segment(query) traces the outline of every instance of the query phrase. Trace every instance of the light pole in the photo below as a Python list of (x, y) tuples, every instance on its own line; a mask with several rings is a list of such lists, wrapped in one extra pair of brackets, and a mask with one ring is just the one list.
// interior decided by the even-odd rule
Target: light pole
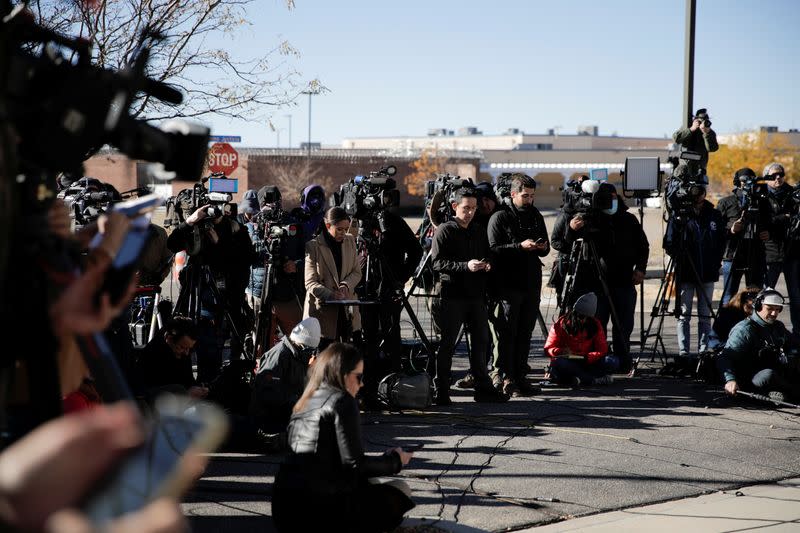
[(283, 116), (288, 118), (288, 146), (291, 150), (292, 146), (292, 116), (291, 114), (287, 114)]
[(302, 94), (308, 94), (308, 132), (307, 155), (310, 160), (311, 154), (311, 104), (312, 96), (319, 93), (319, 91), (314, 91), (311, 90), (302, 92)]
[(277, 134), (277, 148), (280, 148), (280, 137), (281, 131), (284, 131), (284, 128), (278, 128), (275, 130)]

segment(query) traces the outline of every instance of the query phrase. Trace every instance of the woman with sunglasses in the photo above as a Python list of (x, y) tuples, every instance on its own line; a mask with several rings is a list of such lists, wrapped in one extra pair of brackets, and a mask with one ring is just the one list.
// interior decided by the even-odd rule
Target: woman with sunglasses
[(290, 454), (282, 465), (276, 477), (272, 502), (273, 519), (279, 531), (340, 531), (367, 532), (390, 531), (402, 522), (403, 514), (414, 507), (408, 485), (398, 479), (382, 483), (372, 478), (397, 474), (414, 456), (398, 447), (387, 450), (382, 456), (366, 456), (362, 446), (358, 404), (355, 397), (363, 384), (363, 360), (358, 350), (349, 344), (333, 343), (321, 353), (310, 370), (309, 382), (294, 408), (288, 430)]
[(708, 348), (713, 349), (724, 346), (732, 329), (736, 324), (745, 319), (753, 313), (753, 301), (761, 289), (757, 287), (749, 287), (734, 295), (728, 303), (721, 307), (714, 322), (709, 338)]

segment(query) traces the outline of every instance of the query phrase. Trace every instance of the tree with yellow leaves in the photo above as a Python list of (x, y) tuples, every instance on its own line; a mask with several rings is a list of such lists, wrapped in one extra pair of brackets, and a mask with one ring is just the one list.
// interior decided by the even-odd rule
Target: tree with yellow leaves
[(425, 192), (426, 181), (434, 179), (436, 174), (444, 173), (446, 169), (447, 158), (443, 156), (435, 149), (424, 149), (417, 160), (413, 161), (410, 165), (412, 173), (406, 176), (404, 181), (406, 185), (408, 193), (412, 195), (423, 196)]
[(800, 150), (781, 135), (762, 131), (756, 132), (744, 132), (731, 136), (727, 143), (721, 144), (718, 151), (710, 155), (707, 171), (712, 189), (718, 192), (727, 191), (731, 185), (731, 180), (736, 170), (745, 167), (752, 168), (758, 176), (768, 163), (777, 162), (784, 166), (788, 180), (796, 182), (800, 174)]

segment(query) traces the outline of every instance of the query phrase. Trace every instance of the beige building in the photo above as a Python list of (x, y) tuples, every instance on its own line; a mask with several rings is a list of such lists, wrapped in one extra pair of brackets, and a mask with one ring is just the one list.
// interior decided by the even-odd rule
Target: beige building
[(370, 148), (405, 153), (419, 153), (424, 150), (447, 151), (464, 150), (481, 155), (480, 180), (494, 179), (503, 172), (523, 172), (535, 178), (539, 184), (537, 203), (540, 207), (558, 208), (561, 203), (560, 187), (573, 176), (588, 173), (593, 169), (608, 169), (610, 182), (619, 182), (619, 172), (624, 168), (626, 157), (659, 157), (663, 171), (672, 169), (666, 160), (673, 139), (659, 138), (607, 136), (598, 135), (598, 126), (586, 126), (575, 135), (560, 135), (552, 130), (545, 134), (527, 134), (514, 130), (498, 135), (484, 135), (475, 128), (462, 128), (457, 136), (451, 130), (432, 130), (428, 136), (412, 137), (361, 138), (345, 139), (342, 143), (342, 147), (354, 149)]

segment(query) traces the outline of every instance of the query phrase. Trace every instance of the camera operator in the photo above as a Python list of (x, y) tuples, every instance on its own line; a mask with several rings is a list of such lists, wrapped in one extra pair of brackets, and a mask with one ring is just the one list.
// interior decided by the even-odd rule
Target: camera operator
[[(301, 300), (304, 295), (303, 279), (301, 274), (304, 251), (304, 241), (300, 224), (290, 215), (282, 211), (282, 196), (277, 186), (267, 185), (258, 190), (257, 198), (250, 198), (245, 208), (255, 210), (246, 226), (258, 258), (251, 269), (250, 278), (246, 292), (248, 301), (256, 316), (260, 314), (266, 280), (266, 266), (269, 261), (274, 261), (275, 275), (269, 288), (272, 307), (270, 311), (275, 319), (272, 331), (268, 332), (271, 347), (278, 327), (285, 336), (302, 320), (302, 307)], [(294, 225), (295, 233), (290, 235), (281, 230), (281, 226)], [(257, 353), (266, 350), (269, 346), (257, 347)], [(273, 252), (277, 252), (273, 258)]]
[(717, 360), (717, 367), (724, 380), (726, 393), (734, 395), (740, 390), (768, 394), (772, 400), (784, 401), (784, 394), (789, 393), (796, 398), (798, 391), (798, 384), (789, 382), (785, 374), (788, 368), (796, 364), (795, 357), (787, 355), (785, 350), (799, 347), (797, 339), (789, 336), (783, 323), (777, 319), (785, 304), (783, 296), (776, 290), (768, 288), (760, 292), (753, 301), (753, 314), (738, 323), (731, 331), (722, 353)]
[(494, 368), (503, 375), (502, 391), (507, 395), (519, 394), (528, 395), (539, 391), (526, 380), (531, 337), (537, 318), (541, 296), (542, 260), (551, 250), (543, 217), (534, 206), (536, 181), (522, 173), (513, 175), (511, 186), (511, 202), (508, 208), (494, 213), (489, 221), (488, 238), (491, 251), (496, 259), (490, 277), (491, 292), (496, 305), (494, 326), (497, 337), (496, 357)]
[(593, 244), (601, 261), (615, 251), (610, 216), (601, 209), (590, 207), (576, 207), (575, 202), (595, 202), (589, 199), (597, 195), (610, 198), (611, 187), (607, 184), (600, 184), (597, 192), (590, 195), (583, 190), (584, 182), (592, 183), (587, 176), (583, 176), (576, 186), (577, 190), (565, 190), (565, 202), (555, 221), (550, 240), (552, 247), (559, 252), (555, 269), (555, 280), (551, 282), (556, 286), (560, 305), (569, 308), (580, 296), (589, 292), (604, 294), (597, 270), (593, 264), (591, 255), (583, 253), (578, 259), (580, 264), (577, 268), (577, 275), (573, 282), (571, 293), (567, 295), (570, 301), (560, 302), (564, 281), (570, 267), (570, 257), (575, 241), (582, 239)]
[(785, 243), (785, 263), (784, 272), (788, 295), (793, 333), (800, 336), (800, 184), (795, 184), (790, 200), (786, 204), (788, 212), (790, 213), (789, 226)]
[(303, 234), (306, 242), (310, 241), (326, 228), (324, 223), (325, 213), (325, 192), (322, 186), (313, 183), (302, 190), (300, 198), (300, 205), (303, 215)]
[[(209, 217), (209, 206), (205, 205), (198, 208), (169, 235), (168, 242), (169, 249), (174, 253), (187, 250), (196, 252), (189, 259), (187, 265), (181, 272), (182, 295), (191, 285), (190, 275), (200, 276), (200, 315), (192, 318), (198, 322), (200, 334), (196, 348), (198, 373), (198, 381), (208, 383), (216, 378), (220, 371), (224, 341), (234, 329), (242, 336), (245, 331), (245, 289), (248, 283), (250, 266), (254, 260), (255, 253), (246, 229), (231, 216), (220, 214), (213, 218)], [(231, 358), (237, 358), (242, 348), (240, 338), (231, 337)], [(190, 315), (185, 310), (177, 309), (175, 311)], [(234, 324), (225, 323), (228, 316)]]
[(747, 286), (763, 287), (766, 269), (766, 259), (764, 242), (769, 239), (770, 207), (755, 182), (757, 178), (753, 170), (746, 167), (736, 171), (733, 180), (734, 188), (731, 195), (724, 197), (718, 202), (717, 209), (721, 213), (725, 223), (726, 237), (723, 258), (723, 293), (721, 305), (726, 305), (737, 292), (743, 275)]
[(429, 371), (435, 371), (436, 405), (451, 405), (449, 392), (451, 377), (452, 358), (461, 326), (465, 324), (471, 334), (470, 353), (470, 372), (474, 379), (475, 392), (474, 399), (479, 402), (492, 402), (505, 401), (509, 398), (493, 387), (488, 375), (486, 358), (488, 346), (488, 318), (486, 298), (487, 277), (491, 267), (488, 257), (490, 252), (486, 228), (471, 223), (477, 208), (476, 194), (473, 187), (461, 187), (456, 189), (448, 200), (454, 213), (453, 219), (438, 225), (432, 245), (431, 254), (434, 270), (439, 273), (441, 288), (441, 342), (436, 356), (429, 361)]
[(694, 115), (691, 123), (689, 127), (682, 127), (673, 134), (674, 141), (679, 144), (686, 150), (700, 154), (700, 161), (687, 161), (686, 163), (694, 173), (700, 168), (706, 169), (708, 164), (709, 152), (716, 152), (719, 148), (715, 132), (711, 127), (711, 122), (706, 108), (700, 108)]
[(770, 238), (765, 242), (767, 270), (765, 284), (769, 287), (775, 287), (781, 272), (784, 270), (784, 249), (790, 218), (790, 201), (793, 190), (785, 181), (785, 171), (783, 166), (774, 162), (764, 167), (764, 179), (767, 185), (767, 201), (771, 210), (771, 225)]
[(722, 252), (724, 225), (721, 215), (706, 198), (706, 188), (701, 185), (693, 185), (683, 201), (687, 203), (687, 213), (673, 214), (668, 222), (662, 248), (672, 257), (675, 264), (676, 285), (681, 308), (677, 328), (677, 333), (679, 348), (679, 358), (675, 361), (677, 365), (690, 365), (690, 334), (693, 300), (696, 293), (698, 304), (698, 353), (706, 351), (711, 330), (711, 302), (715, 282), (719, 279), (719, 274)]
[(611, 193), (612, 207), (602, 212), (610, 217), (610, 224), (613, 246), (603, 258), (605, 276), (611, 301), (601, 292), (598, 296), (597, 317), (606, 333), (612, 304), (617, 316), (619, 327), (613, 328), (612, 351), (619, 361), (619, 371), (625, 373), (631, 370), (632, 362), (630, 351), (630, 340), (634, 325), (636, 301), (636, 285), (642, 284), (645, 278), (649, 255), (649, 242), (640, 222), (629, 210), (623, 199), (618, 195), (615, 187), (610, 184), (603, 184)]

